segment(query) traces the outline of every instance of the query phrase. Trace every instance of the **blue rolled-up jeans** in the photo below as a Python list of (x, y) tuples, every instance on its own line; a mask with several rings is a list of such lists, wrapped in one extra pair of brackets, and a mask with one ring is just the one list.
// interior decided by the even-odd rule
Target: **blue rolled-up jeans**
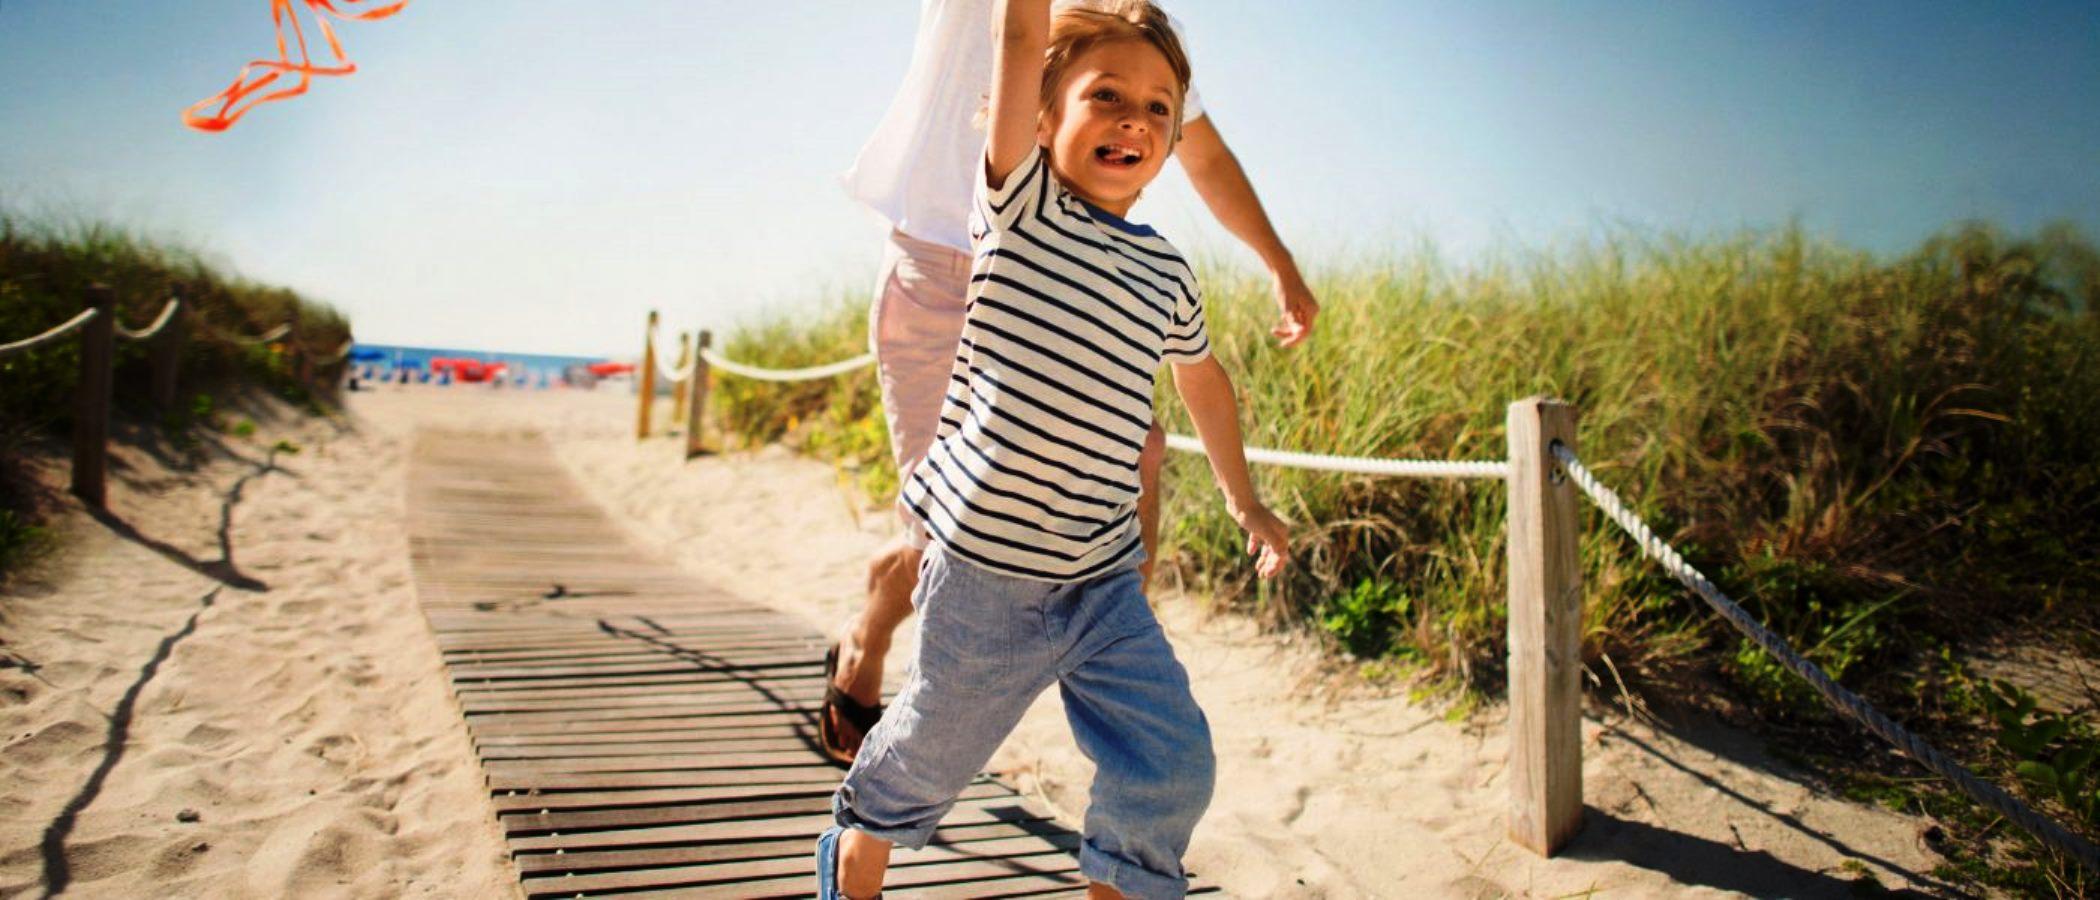
[(1190, 692), (1188, 679), (1144, 597), (1140, 577), (1134, 566), (1076, 583), (1054, 583), (1003, 576), (957, 559), (936, 543), (925, 554), (913, 602), (918, 612), (918, 650), (905, 686), (866, 741), (832, 802), (837, 823), (915, 850), (925, 845), (940, 820), (1042, 690), (1057, 683), (1076, 742), (1096, 766), (1080, 856), (1081, 874), (1134, 898), (1179, 898), (1188, 890), (1181, 858), (1213, 791), (1215, 764), (1207, 721)]

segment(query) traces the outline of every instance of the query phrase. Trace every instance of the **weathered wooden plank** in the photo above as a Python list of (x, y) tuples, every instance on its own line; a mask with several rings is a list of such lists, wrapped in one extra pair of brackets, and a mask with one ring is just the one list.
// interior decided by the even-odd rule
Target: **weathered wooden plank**
[[(509, 840), (514, 852), (592, 849), (600, 848), (801, 837), (813, 844), (816, 836), (833, 822), (829, 812), (823, 814), (664, 826), (515, 837)], [(942, 824), (959, 825), (1042, 820), (1048, 816), (1023, 806), (1019, 798), (1007, 798), (993, 801), (958, 803)]]
[[(558, 853), (550, 852), (520, 853), (513, 860), (522, 875), (575, 873), (580, 874), (611, 870), (709, 864), (732, 861), (790, 857), (805, 860), (810, 859), (814, 840), (813, 836), (710, 844), (681, 844)], [(962, 846), (974, 842), (1029, 837), (1077, 843), (1077, 836), (1059, 827), (1039, 821), (1016, 823), (998, 822), (970, 825), (945, 824), (936, 835), (936, 846)]]
[(647, 757), (596, 757), (567, 759), (484, 760), (483, 769), (491, 776), (539, 772), (543, 773), (642, 772), (684, 769), (730, 769), (782, 767), (804, 762), (818, 764), (813, 751), (784, 752), (700, 753), (663, 754)]
[(626, 720), (573, 720), (557, 719), (540, 722), (518, 722), (502, 716), (491, 716), (468, 720), (469, 731), (477, 738), (536, 738), (578, 735), (615, 735), (663, 730), (722, 731), (741, 731), (745, 729), (777, 726), (791, 729), (803, 725), (814, 727), (815, 713), (798, 711), (774, 711), (736, 715), (654, 717)]
[(704, 705), (700, 704), (622, 709), (598, 709), (569, 711), (493, 713), (483, 716), (468, 712), (470, 727), (476, 718), (502, 718), (505, 722), (541, 724), (568, 721), (579, 723), (602, 721), (634, 721), (717, 716), (730, 717), (787, 712), (800, 714), (813, 721), (819, 707), (817, 702), (803, 703), (765, 701), (739, 704)]
[(488, 773), (487, 780), (492, 792), (576, 790), (637, 787), (686, 787), (749, 784), (822, 784), (836, 786), (841, 774), (834, 766), (813, 761), (807, 764), (756, 769), (701, 768), (642, 772), (542, 772)]
[(462, 695), (462, 705), (468, 714), (523, 713), (581, 710), (643, 710), (669, 707), (694, 708), (744, 707), (755, 703), (780, 708), (792, 705), (815, 707), (823, 692), (820, 686), (814, 688), (806, 682), (767, 689), (723, 692), (682, 692), (663, 694), (603, 694), (588, 692), (574, 696), (536, 699), (519, 699), (496, 695)]
[[(763, 884), (768, 880), (800, 881), (806, 887), (813, 882), (811, 854), (806, 852), (790, 856), (577, 875), (548, 875), (524, 879), (528, 897), (556, 891), (586, 892), (656, 888)], [(1060, 879), (1057, 883), (1072, 885), (1067, 873), (1076, 872), (1077, 835), (1064, 834), (1053, 839), (1029, 835), (954, 845), (930, 846), (918, 851), (896, 851), (891, 870), (902, 874), (891, 882), (893, 887), (910, 886), (913, 870), (948, 865), (935, 875), (952, 876), (958, 872), (953, 863), (1008, 862), (995, 869), (1016, 874), (1023, 870)]]
[[(499, 821), (507, 834), (516, 835), (618, 828), (633, 828), (675, 824), (825, 813), (830, 810), (830, 792), (728, 798), (728, 802), (717, 801), (637, 807), (569, 811), (525, 812), (502, 816)], [(1014, 797), (1012, 791), (995, 783), (981, 782), (967, 787), (959, 799), (963, 801)]]
[(718, 697), (751, 699), (804, 693), (822, 693), (822, 685), (811, 673), (754, 671), (738, 672), (693, 670), (678, 672), (619, 673), (601, 677), (579, 674), (540, 679), (515, 678), (493, 679), (465, 676), (449, 685), (458, 697), (484, 703), (507, 703), (554, 700), (587, 696), (613, 696)]
[(564, 745), (649, 743), (675, 741), (692, 743), (777, 738), (792, 731), (792, 725), (771, 724), (710, 729), (698, 728), (678, 728), (623, 732), (507, 735), (475, 736), (472, 742), (484, 751), (501, 751), (506, 749)]
[(705, 738), (698, 741), (691, 738), (666, 741), (617, 743), (605, 742), (496, 746), (478, 744), (482, 759), (490, 761), (533, 759), (643, 757), (682, 753), (729, 753), (809, 750), (811, 738), (777, 732), (761, 737), (739, 739)]
[[(1040, 857), (967, 861), (930, 865), (892, 867), (885, 882), (885, 893), (916, 897), (920, 889), (947, 886), (960, 887), (966, 897), (1011, 896), (1014, 891), (1031, 892), (1051, 887), (1064, 889), (1085, 887), (1085, 879), (1079, 873), (1076, 859), (1059, 853)], [(814, 883), (813, 870), (799, 875), (707, 885), (681, 885), (661, 890), (643, 890), (620, 895), (633, 898), (774, 898), (807, 896)]]
[(609, 809), (618, 807), (725, 801), (741, 798), (775, 798), (795, 796), (829, 796), (835, 787), (830, 781), (803, 785), (783, 784), (730, 784), (712, 787), (537, 792), (516, 796), (498, 796), (493, 799), (499, 816), (505, 813), (587, 809)]

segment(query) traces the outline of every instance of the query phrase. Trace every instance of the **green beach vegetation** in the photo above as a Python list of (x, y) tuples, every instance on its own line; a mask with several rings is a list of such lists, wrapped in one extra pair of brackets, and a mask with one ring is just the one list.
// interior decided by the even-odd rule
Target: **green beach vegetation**
[[(1312, 342), (1283, 351), (1265, 335), (1274, 313), (1264, 277), (1216, 264), (1202, 272), (1215, 347), (1240, 388), (1249, 445), (1348, 455), (1465, 460), (1503, 459), (1505, 405), (1535, 393), (1565, 399), (1579, 409), (1581, 458), (1695, 565), (1839, 680), (1938, 738), (2088, 834), (2100, 834), (2100, 778), (2052, 771), (2091, 768), (2092, 722), (2035, 730), (2039, 712), (1967, 671), (1964, 652), (2017, 635), (2060, 634), (2084, 658), (2100, 657), (2100, 362), (2100, 250), (2067, 225), (2017, 236), (1966, 223), (1893, 258), (1859, 252), (1791, 228), (1697, 241), (1629, 235), (1454, 267), (1427, 248), (1308, 265), (1324, 310)], [(1461, 699), (1499, 691), (1505, 647), (1504, 493), (1491, 483), (1389, 479), (1256, 467), (1264, 497), (1293, 524), (1297, 565), (1275, 584), (1257, 584), (1199, 457), (1173, 453), (1166, 473), (1163, 569), (1276, 626), (1317, 630), (1369, 674), (1404, 675)], [(1810, 690), (1718, 620), (1585, 503), (1581, 544), (1586, 603), (1582, 655), (1600, 702), (1638, 707), (1658, 699), (1685, 701), (1815, 736), (1798, 753), (1844, 771), (1865, 740), (1838, 727)], [(895, 490), (873, 373), (863, 370), (833, 381), (780, 385), (717, 376), (717, 417), (734, 439), (753, 444), (785, 438), (852, 471), (873, 502)], [(778, 313), (727, 336), (724, 355), (763, 366), (831, 362), (866, 349), (865, 296), (840, 292), (809, 309)], [(1995, 851), (1988, 818), (1974, 815), (1947, 840), (1952, 878), (2022, 889), (2083, 882), (2079, 870), (2030, 845)], [(1158, 404), (1169, 430), (1190, 431), (1164, 383)], [(1947, 799), (1930, 789), (1905, 793), (1926, 809)], [(1851, 763), (1853, 781), (1881, 776)]]
[[(349, 323), (338, 311), (287, 289), (258, 284), (231, 275), (192, 250), (106, 223), (62, 220), (0, 208), (0, 343), (40, 334), (80, 313), (89, 285), (106, 284), (115, 292), (117, 322), (137, 329), (151, 322), (171, 296), (183, 298), (187, 336), (180, 356), (179, 402), (166, 411), (152, 408), (147, 343), (119, 340), (115, 347), (113, 402), (116, 416), (152, 427), (147, 430), (177, 448), (194, 447), (194, 428), (218, 428), (229, 397), (247, 390), (264, 389), (312, 413), (322, 408), (293, 372), (290, 340), (317, 358), (333, 354), (349, 336)], [(68, 339), (0, 361), (0, 577), (47, 540), (40, 510), (46, 505), (29, 470), (40, 447), (62, 438), (71, 428), (80, 363), (78, 339)], [(267, 345), (240, 339), (265, 333), (297, 316), (299, 334)]]

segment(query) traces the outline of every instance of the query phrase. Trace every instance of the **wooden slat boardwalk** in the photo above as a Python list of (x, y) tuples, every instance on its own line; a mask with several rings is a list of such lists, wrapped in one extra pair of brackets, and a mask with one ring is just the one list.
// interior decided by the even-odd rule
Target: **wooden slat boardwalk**
[[(424, 431), (415, 442), (408, 509), (414, 575), (526, 896), (795, 897), (811, 894), (813, 838), (829, 823), (829, 797), (841, 774), (814, 751), (824, 638), (779, 612), (739, 601), (638, 550), (564, 472), (540, 438)], [(980, 777), (924, 851), (897, 854), (889, 881), (891, 897), (1078, 896), (1077, 836), (1000, 782)]]

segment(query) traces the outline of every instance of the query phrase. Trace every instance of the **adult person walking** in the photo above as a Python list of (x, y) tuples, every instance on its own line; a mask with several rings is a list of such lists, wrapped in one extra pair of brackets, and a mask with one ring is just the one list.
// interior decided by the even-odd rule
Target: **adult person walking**
[[(869, 319), (882, 397), (900, 483), (927, 451), (937, 429), (963, 324), (972, 264), (968, 219), (977, 169), (984, 166), (985, 135), (977, 123), (986, 102), (985, 88), (991, 81), (994, 0), (923, 0), (913, 55), (904, 81), (875, 132), (841, 180), (850, 195), (883, 216), (891, 225)], [(827, 690), (819, 725), (824, 753), (840, 764), (849, 763), (882, 712), (879, 704), (883, 667), (896, 628), (910, 616), (922, 553), (910, 535), (901, 535), (878, 550), (868, 565), (868, 601), (841, 641), (826, 653)], [(1217, 220), (1259, 256), (1271, 275), (1280, 317), (1271, 334), (1285, 347), (1308, 338), (1319, 307), (1289, 252), (1272, 226), (1246, 175), (1191, 87), (1185, 99), (1180, 142), (1174, 147), (1195, 189)], [(1158, 481), (1165, 450), (1164, 435), (1155, 422), (1141, 458), (1139, 516), (1148, 580), (1157, 541), (1159, 510)], [(1074, 0), (1098, 7), (1114, 6), (1112, 0)]]

